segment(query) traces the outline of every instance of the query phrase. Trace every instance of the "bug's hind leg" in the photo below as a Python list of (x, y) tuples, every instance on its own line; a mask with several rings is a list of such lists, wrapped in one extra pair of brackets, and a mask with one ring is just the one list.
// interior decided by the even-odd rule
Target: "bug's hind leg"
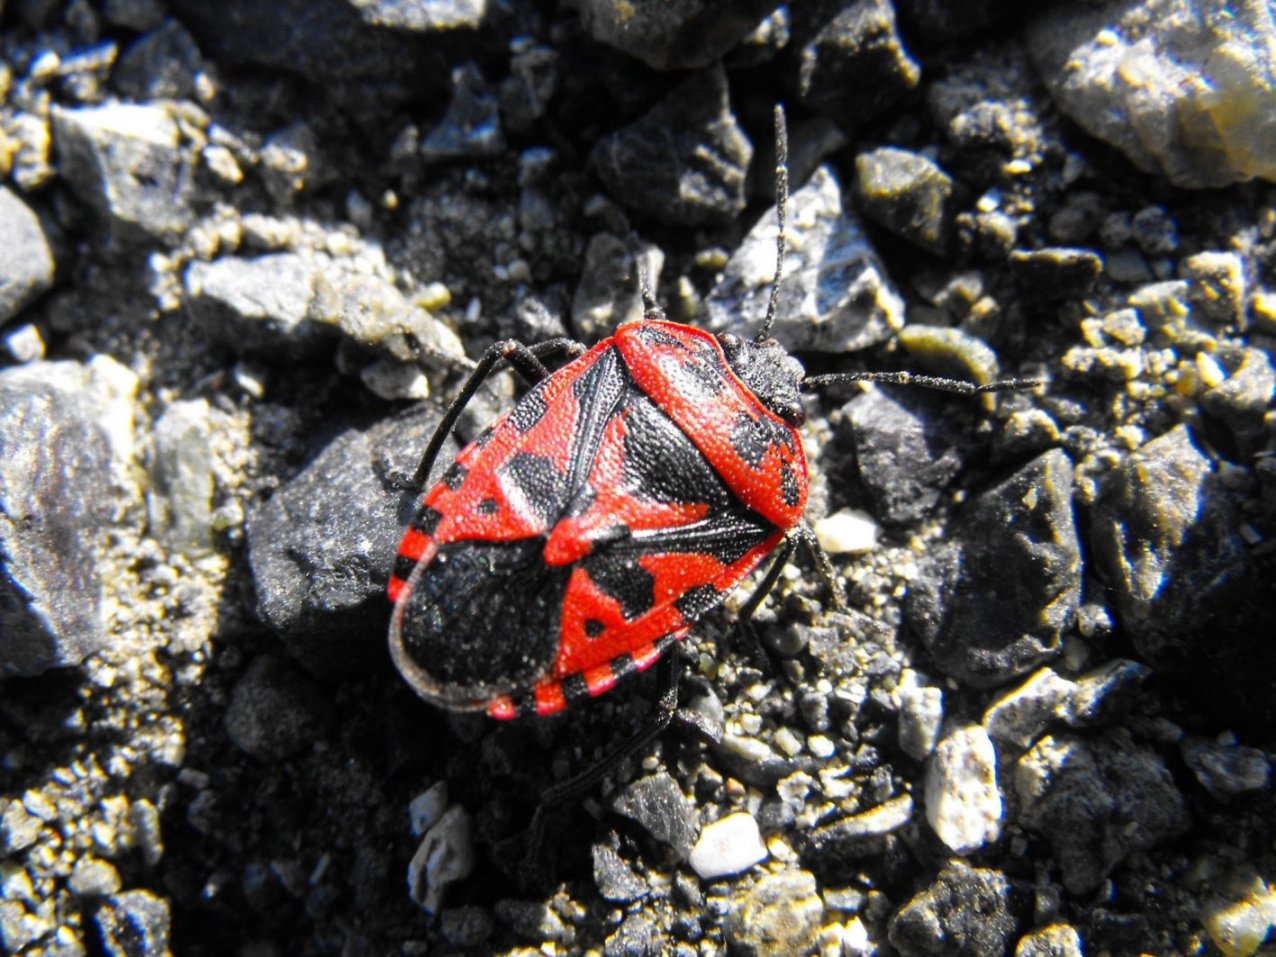
[(547, 854), (547, 838), (552, 815), (564, 804), (583, 795), (596, 785), (622, 761), (644, 748), (667, 728), (678, 713), (677, 698), (682, 669), (678, 646), (674, 644), (657, 666), (658, 695), (652, 710), (638, 730), (580, 773), (548, 788), (542, 793), (528, 828), (499, 843), (494, 849), (498, 857), (513, 865), (509, 870), (519, 883), (530, 887), (549, 881), (553, 863)]
[(564, 354), (574, 357), (583, 354), (585, 346), (571, 339), (561, 337), (548, 340), (529, 346), (515, 340), (501, 340), (489, 347), (477, 363), (463, 387), (451, 403), (440, 421), (408, 483), (409, 488), (419, 491), (425, 484), (443, 445), (467, 405), (500, 362), (505, 361), (533, 386), (550, 374), (541, 360), (547, 355)]

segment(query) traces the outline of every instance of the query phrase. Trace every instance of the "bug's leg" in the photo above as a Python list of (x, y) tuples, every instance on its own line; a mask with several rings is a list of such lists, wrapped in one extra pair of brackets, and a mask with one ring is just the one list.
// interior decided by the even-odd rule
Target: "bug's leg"
[(548, 788), (542, 793), (528, 829), (508, 839), (496, 848), (498, 853), (509, 852), (514, 844), (526, 841), (521, 860), (525, 876), (533, 879), (544, 872), (546, 863), (544, 856), (550, 816), (561, 805), (587, 792), (597, 784), (622, 761), (646, 746), (667, 728), (677, 712), (677, 692), (682, 669), (678, 646), (674, 645), (658, 665), (657, 677), (659, 688), (656, 703), (639, 730), (580, 773)]
[(477, 363), (461, 390), (449, 406), (436, 428), (410, 481), (409, 488), (420, 491), (427, 480), (440, 450), (467, 405), (500, 361), (506, 361), (530, 383), (534, 385), (550, 374), (540, 357), (557, 353), (580, 355), (585, 347), (571, 339), (559, 337), (529, 346), (515, 340), (501, 340), (489, 347)]
[(737, 614), (736, 627), (743, 639), (746, 653), (756, 666), (768, 671), (770, 666), (757, 625), (753, 622), (753, 616), (766, 598), (774, 588), (794, 553), (797, 541), (791, 536), (787, 536), (778, 547), (771, 564), (762, 579)]
[(793, 531), (794, 539), (805, 547), (815, 564), (817, 571), (827, 587), (835, 610), (843, 612), (846, 608), (845, 599), (838, 584), (836, 574), (828, 554), (820, 544), (812, 528), (804, 522)]
[(774, 588), (799, 545), (805, 548), (811, 556), (819, 573), (831, 595), (834, 608), (842, 611), (846, 606), (831, 562), (809, 525), (804, 522), (793, 529), (779, 547), (773, 560), (762, 580), (738, 613), (738, 627), (749, 639), (752, 653), (759, 658), (763, 657), (762, 646), (752, 618), (763, 601)]
[(797, 540), (791, 535), (786, 537), (777, 550), (771, 564), (763, 578), (738, 613), (738, 621), (745, 626), (750, 626), (754, 615), (767, 595), (772, 591), (795, 551)]

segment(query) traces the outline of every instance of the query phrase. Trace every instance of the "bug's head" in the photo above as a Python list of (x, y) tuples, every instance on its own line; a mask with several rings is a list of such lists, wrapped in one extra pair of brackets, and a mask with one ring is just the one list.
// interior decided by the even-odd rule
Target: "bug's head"
[(791, 425), (800, 426), (805, 420), (805, 409), (802, 403), (799, 387), (805, 375), (802, 365), (772, 338), (761, 341), (746, 339), (727, 333), (717, 336), (729, 364), (736, 375), (769, 410)]

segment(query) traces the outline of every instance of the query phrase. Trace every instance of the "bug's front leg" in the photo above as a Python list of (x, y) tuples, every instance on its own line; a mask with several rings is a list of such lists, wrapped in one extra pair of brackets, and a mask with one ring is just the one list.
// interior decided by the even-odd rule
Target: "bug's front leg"
[(501, 340), (489, 347), (477, 363), (460, 391), (450, 404), (426, 447), (421, 459), (408, 484), (412, 490), (420, 491), (427, 481), (441, 448), (467, 405), (500, 362), (508, 362), (529, 384), (534, 385), (549, 375), (549, 371), (542, 362), (542, 357), (561, 353), (575, 358), (585, 352), (583, 344), (562, 336), (529, 346), (516, 340)]
[(742, 624), (749, 623), (762, 602), (773, 589), (798, 546), (803, 546), (811, 556), (818, 572), (829, 590), (835, 610), (844, 610), (845, 603), (836, 579), (836, 574), (828, 555), (819, 543), (811, 527), (804, 522), (791, 530), (777, 550), (771, 564), (763, 578), (739, 612), (739, 619)]

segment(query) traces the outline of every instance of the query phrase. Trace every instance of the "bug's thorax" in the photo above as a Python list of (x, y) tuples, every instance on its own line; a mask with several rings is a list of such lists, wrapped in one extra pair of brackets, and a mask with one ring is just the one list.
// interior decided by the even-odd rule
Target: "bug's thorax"
[(800, 426), (805, 420), (805, 409), (802, 402), (799, 386), (806, 374), (802, 365), (772, 338), (760, 342), (725, 333), (717, 336), (730, 368), (766, 408), (793, 426)]

